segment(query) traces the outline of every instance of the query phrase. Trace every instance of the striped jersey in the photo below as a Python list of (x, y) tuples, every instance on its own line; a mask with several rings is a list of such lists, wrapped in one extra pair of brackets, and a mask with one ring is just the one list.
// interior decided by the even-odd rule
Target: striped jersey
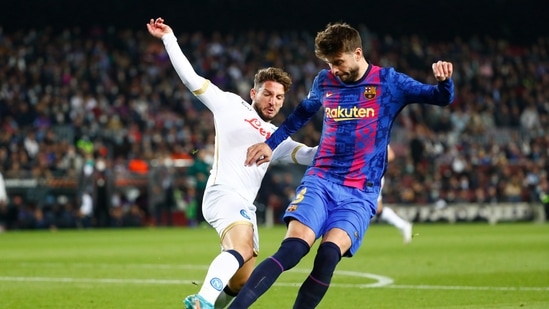
[(369, 64), (367, 71), (361, 79), (352, 83), (344, 83), (329, 70), (322, 70), (315, 78), (309, 94), (297, 107), (273, 135), (267, 140), (267, 144), (272, 148), (306, 124), (320, 108), (324, 107), (323, 126), (319, 147), (312, 164), (306, 171), (306, 175), (312, 175), (347, 186), (370, 191), (379, 191), (382, 177), (385, 172), (387, 164), (387, 147), (390, 142), (390, 132), (395, 118), (406, 105), (413, 103), (422, 103), (443, 106), (450, 104), (454, 97), (454, 85), (451, 79), (434, 85), (424, 84), (389, 67), (385, 68)]

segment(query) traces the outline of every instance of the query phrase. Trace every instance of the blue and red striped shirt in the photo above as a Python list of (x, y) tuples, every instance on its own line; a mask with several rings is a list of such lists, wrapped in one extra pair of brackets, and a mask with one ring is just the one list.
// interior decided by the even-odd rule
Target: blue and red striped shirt
[(378, 190), (387, 165), (387, 146), (390, 142), (390, 132), (394, 121), (399, 112), (407, 105), (413, 103), (422, 103), (443, 106), (450, 104), (454, 98), (454, 85), (452, 79), (433, 85), (425, 84), (393, 69), (370, 65), (363, 78), (353, 83), (344, 83), (328, 70), (322, 70), (316, 77), (307, 98), (303, 100), (266, 142), (273, 149), (282, 141), (305, 125), (323, 105), (324, 109), (323, 128), (318, 150), (312, 165), (306, 170), (306, 175), (314, 175), (327, 180), (347, 186), (370, 191)]

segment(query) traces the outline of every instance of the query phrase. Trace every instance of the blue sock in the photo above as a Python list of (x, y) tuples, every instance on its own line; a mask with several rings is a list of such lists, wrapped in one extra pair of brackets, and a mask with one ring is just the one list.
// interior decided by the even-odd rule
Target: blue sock
[(324, 242), (319, 247), (315, 259), (313, 269), (307, 279), (305, 280), (300, 289), (293, 308), (296, 309), (301, 309), (316, 308), (328, 290), (333, 274), (338, 263), (341, 259), (341, 253), (339, 247), (335, 244), (331, 242)]
[(266, 259), (257, 266), (252, 273), (249, 279), (228, 308), (231, 309), (247, 309), (263, 294), (271, 287), (282, 272), (290, 269), (297, 265), (301, 258), (309, 252), (310, 248), (307, 242), (299, 238), (287, 238), (282, 242), (280, 247), (274, 255)]

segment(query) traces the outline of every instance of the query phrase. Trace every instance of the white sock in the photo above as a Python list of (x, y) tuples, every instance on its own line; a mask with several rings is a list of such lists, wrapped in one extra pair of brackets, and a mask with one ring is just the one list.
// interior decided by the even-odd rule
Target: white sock
[(210, 303), (214, 304), (221, 293), (230, 280), (239, 268), (239, 262), (233, 255), (227, 252), (221, 252), (211, 263), (204, 281), (198, 294)]
[(398, 228), (399, 230), (403, 231), (407, 227), (409, 223), (396, 214), (391, 208), (384, 206), (380, 217), (383, 220)]
[(224, 309), (234, 298), (234, 297), (227, 294), (223, 291), (222, 292), (218, 297), (214, 305), (214, 308), (217, 309)]

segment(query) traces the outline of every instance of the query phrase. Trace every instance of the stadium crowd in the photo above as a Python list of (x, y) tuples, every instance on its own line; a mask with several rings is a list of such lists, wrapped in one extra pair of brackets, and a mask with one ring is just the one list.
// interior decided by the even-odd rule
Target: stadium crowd
[[(145, 30), (119, 29), (112, 27), (85, 29), (71, 27), (59, 32), (49, 28), (0, 33), (0, 172), (7, 183), (11, 179), (33, 179), (42, 183), (75, 179), (79, 194), (32, 198), (32, 193), (12, 194), (7, 201), (0, 201), (0, 225), (7, 229), (22, 228), (97, 226), (138, 226), (152, 221), (160, 224), (162, 215), (154, 212), (148, 204), (169, 203), (166, 208), (194, 205), (197, 179), (188, 173), (198, 154), (211, 164), (214, 135), (211, 113), (186, 90), (173, 69), (161, 43), (150, 38)], [(433, 42), (419, 35), (397, 37), (372, 33), (366, 26), (360, 25), (366, 58), (374, 64), (393, 66), (419, 80), (435, 83), (431, 72), (424, 70), (435, 60), (444, 58), (453, 62), (457, 98), (450, 107), (444, 109), (413, 105), (403, 110), (394, 125), (391, 145), (397, 156), (387, 171), (383, 197), (386, 203), (416, 204), (451, 203), (549, 202), (549, 38), (542, 37), (528, 44), (517, 45), (502, 39), (474, 36), (468, 38), (452, 37), (445, 41)], [(312, 51), (314, 34), (303, 31), (251, 31), (231, 34), (193, 32), (180, 34), (177, 40), (199, 74), (208, 78), (221, 88), (235, 92), (246, 98), (255, 70), (267, 66), (283, 67), (292, 75), (294, 83), (276, 124), (289, 114), (306, 94), (316, 72), (326, 65), (316, 60)], [(258, 198), (260, 204), (284, 206), (290, 198), (301, 175), (283, 168), (272, 167)], [(162, 167), (169, 168), (163, 179), (151, 182), (173, 185), (171, 197), (151, 202), (148, 192), (118, 191), (111, 178), (142, 177)], [(294, 137), (308, 145), (318, 144), (323, 116), (319, 114)], [(91, 183), (98, 180), (109, 185), (100, 191)]]

